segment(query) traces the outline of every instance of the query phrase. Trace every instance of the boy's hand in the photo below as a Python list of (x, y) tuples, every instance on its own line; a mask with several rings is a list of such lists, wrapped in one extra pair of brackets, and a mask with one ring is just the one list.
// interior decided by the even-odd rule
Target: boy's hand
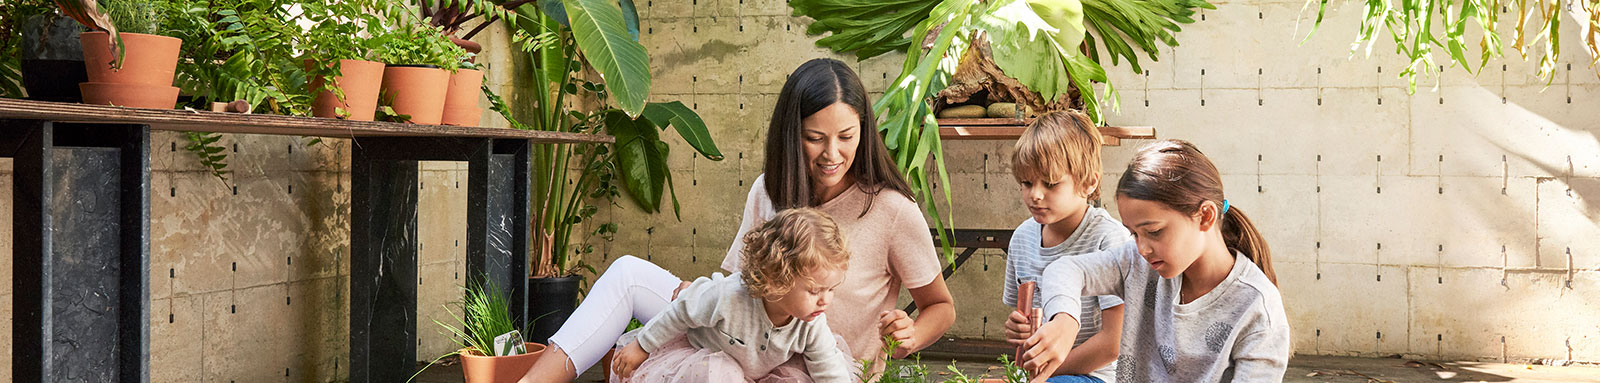
[(624, 378), (629, 378), (634, 371), (643, 361), (649, 357), (649, 353), (644, 351), (637, 341), (629, 344), (618, 353), (614, 355), (613, 362), (613, 372), (618, 376)]
[(1033, 328), (1030, 319), (1020, 311), (1012, 310), (1005, 325), (1007, 342), (1015, 346), (1023, 346), (1028, 338), (1037, 330)]
[(904, 358), (912, 352), (919, 349), (914, 343), (915, 323), (904, 310), (890, 310), (881, 312), (879, 319), (881, 336), (890, 336), (901, 345), (895, 350), (893, 358)]
[(671, 300), (676, 300), (680, 292), (692, 284), (688, 281), (682, 281), (678, 287), (672, 292)]
[(1057, 315), (1054, 319), (1041, 326), (1036, 333), (1026, 339), (1024, 345), (1028, 348), (1019, 361), (1024, 370), (1034, 377), (1033, 382), (1041, 382), (1053, 375), (1056, 370), (1064, 363), (1067, 355), (1071, 348), (1079, 330), (1078, 321), (1069, 315)]

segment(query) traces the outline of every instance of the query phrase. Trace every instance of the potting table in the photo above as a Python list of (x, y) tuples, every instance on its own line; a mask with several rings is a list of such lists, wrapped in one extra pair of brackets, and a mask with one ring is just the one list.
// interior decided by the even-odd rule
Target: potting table
[(417, 337), (418, 161), (460, 161), (468, 163), (467, 264), (468, 275), (482, 275), (511, 294), (513, 315), (525, 318), (527, 250), (529, 245), (529, 153), (533, 144), (614, 141), (608, 136), (488, 128), (345, 121), (333, 119), (113, 107), (0, 98), (0, 157), (14, 158), (13, 223), (13, 379), (20, 382), (73, 381), (149, 382), (149, 139), (151, 130), (195, 131), (344, 138), (352, 140), (350, 247), (350, 382), (403, 382), (414, 373)]

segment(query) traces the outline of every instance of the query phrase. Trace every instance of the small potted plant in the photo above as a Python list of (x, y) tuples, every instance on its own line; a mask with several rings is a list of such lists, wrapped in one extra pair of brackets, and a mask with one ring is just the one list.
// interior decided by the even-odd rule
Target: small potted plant
[[(491, 283), (483, 283), (487, 278), (477, 278), (466, 287), (464, 301), (445, 306), (448, 313), (460, 321), (453, 325), (434, 321), (442, 328), (462, 347), (458, 350), (436, 358), (433, 362), (459, 354), (466, 383), (514, 383), (524, 376), (546, 349), (542, 344), (522, 341), (521, 333), (518, 329), (519, 318), (512, 318), (509, 307), (509, 297), (502, 289)], [(458, 307), (462, 312), (452, 311), (451, 306)], [(412, 381), (427, 367), (412, 376)]]
[(80, 84), (85, 103), (160, 109), (171, 109), (176, 105), (179, 89), (172, 85), (182, 40), (155, 34), (167, 8), (165, 1), (158, 0), (57, 1), (68, 14), (91, 30), (80, 35), (84, 56), (88, 82)]
[(451, 73), (457, 69), (459, 57), (465, 57), (465, 51), (451, 42), (446, 36), (436, 29), (421, 25), (397, 26), (395, 30), (377, 39), (378, 55), (387, 66), (384, 73), (380, 99), (388, 102), (399, 119), (408, 122), (422, 124), (440, 124)]
[(316, 117), (337, 118), (364, 121), (374, 120), (385, 68), (385, 63), (367, 60), (373, 56), (374, 37), (383, 34), (384, 24), (377, 11), (363, 6), (361, 2), (342, 1), (338, 2), (309, 2), (302, 4), (305, 19), (313, 23), (302, 41), (311, 89), (314, 94), (311, 114)]

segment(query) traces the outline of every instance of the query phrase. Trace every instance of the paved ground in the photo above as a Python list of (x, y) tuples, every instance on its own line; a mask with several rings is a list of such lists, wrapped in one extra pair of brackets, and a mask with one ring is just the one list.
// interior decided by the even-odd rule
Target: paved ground
[[(1412, 361), (1401, 359), (1322, 356), (1296, 356), (1291, 362), (1284, 382), (1334, 382), (1373, 383), (1396, 382), (1600, 382), (1600, 366), (1570, 366), (1564, 367), (1533, 365), (1470, 362), (1442, 362)], [(995, 363), (981, 362), (981, 357), (962, 356), (958, 359), (927, 359), (923, 361), (931, 371), (946, 371), (944, 366), (953, 365), (969, 376), (981, 375), (998, 367)], [(433, 366), (415, 381), (422, 383), (455, 383), (463, 381), (460, 369), (456, 364)], [(597, 366), (581, 376), (578, 382), (600, 382), (604, 380)], [(948, 373), (930, 377), (930, 382), (943, 382)], [(999, 376), (997, 371), (990, 376)]]

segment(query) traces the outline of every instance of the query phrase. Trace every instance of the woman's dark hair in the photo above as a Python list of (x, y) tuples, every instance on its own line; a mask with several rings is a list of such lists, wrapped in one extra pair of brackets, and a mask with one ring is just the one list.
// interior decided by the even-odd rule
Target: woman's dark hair
[[(805, 155), (802, 120), (835, 103), (848, 104), (859, 116), (858, 147), (848, 173), (863, 192), (874, 196), (886, 188), (894, 190), (909, 198), (914, 196), (893, 162), (876, 127), (875, 119), (863, 85), (855, 72), (842, 62), (832, 59), (813, 59), (803, 64), (789, 76), (779, 95), (768, 130), (764, 171), (765, 188), (775, 210), (815, 206), (821, 201), (815, 201), (808, 172), (809, 159)], [(860, 214), (864, 215), (872, 207), (870, 201)]]
[[(1204, 202), (1210, 201), (1220, 209), (1224, 201), (1224, 193), (1219, 171), (1208, 158), (1189, 142), (1180, 140), (1163, 140), (1144, 146), (1133, 158), (1119, 181), (1117, 191), (1117, 196), (1160, 203), (1180, 213), (1192, 216), (1196, 214)], [(1229, 250), (1243, 254), (1254, 262), (1276, 286), (1276, 280), (1268, 245), (1252, 222), (1238, 206), (1229, 206), (1222, 218), (1220, 227), (1225, 244)]]

